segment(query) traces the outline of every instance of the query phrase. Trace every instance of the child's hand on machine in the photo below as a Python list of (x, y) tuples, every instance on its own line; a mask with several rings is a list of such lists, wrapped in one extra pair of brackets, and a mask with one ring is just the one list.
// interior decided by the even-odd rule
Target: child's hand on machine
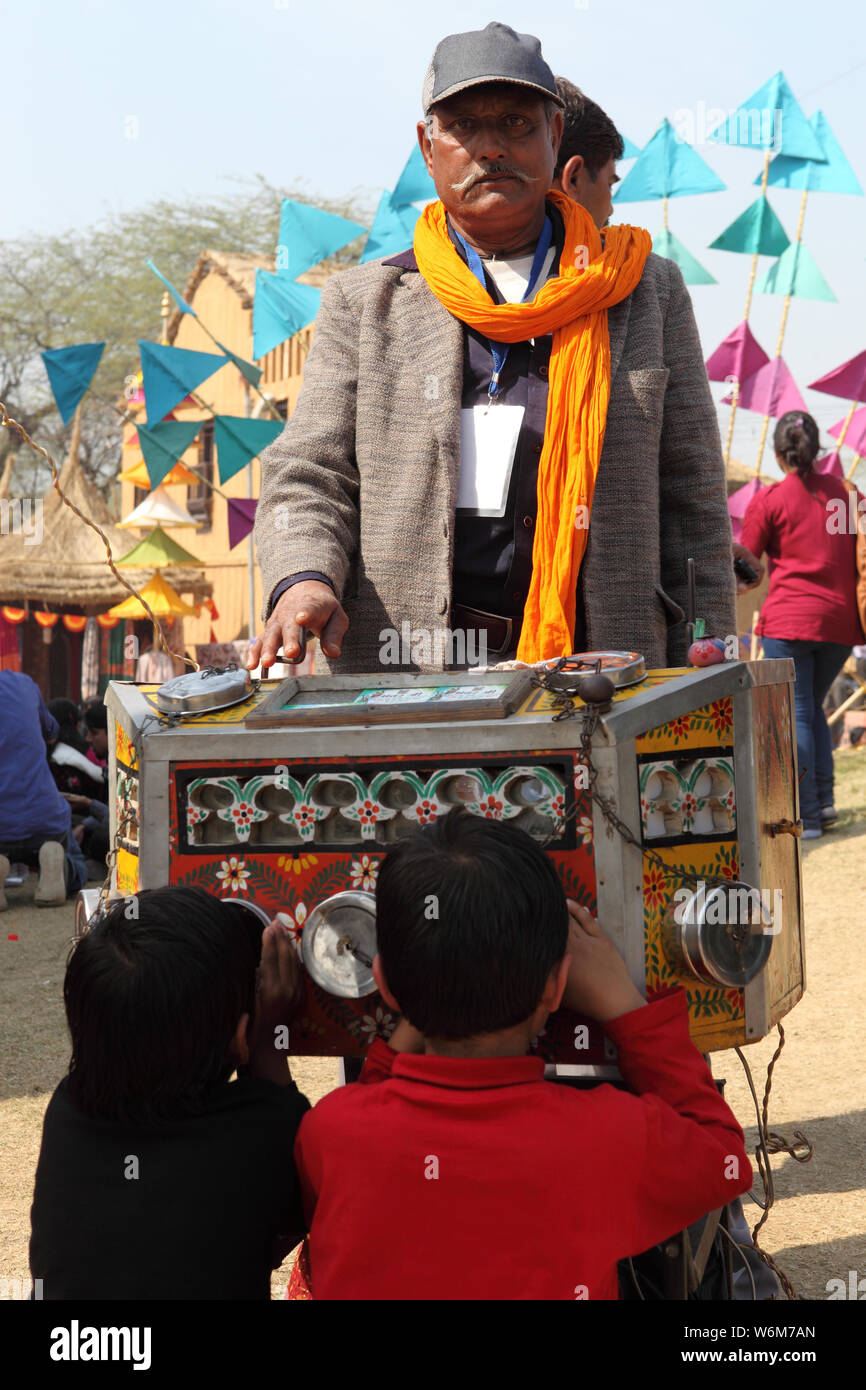
[(250, 1057), (251, 1072), (255, 1075), (285, 1085), (291, 1078), (286, 1062), (290, 1049), (284, 1034), (288, 1025), (297, 1013), (303, 1000), (302, 971), (292, 939), (284, 924), (276, 918), (265, 927), (262, 936), (261, 962), (258, 970), (255, 1014), (251, 1030)]
[(567, 981), (562, 1001), (564, 1006), (591, 1019), (602, 1023), (644, 1006), (646, 1002), (631, 980), (623, 958), (600, 924), (588, 910), (568, 899), (569, 939), (567, 950), (570, 960)]

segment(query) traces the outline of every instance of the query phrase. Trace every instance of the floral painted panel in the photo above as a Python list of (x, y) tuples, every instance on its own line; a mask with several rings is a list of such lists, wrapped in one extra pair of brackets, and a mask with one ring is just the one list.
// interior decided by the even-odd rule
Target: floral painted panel
[(730, 746), (733, 739), (733, 703), (731, 695), (718, 700), (682, 715), (646, 732), (635, 740), (636, 754), (653, 753), (662, 748), (678, 749)]
[[(364, 837), (354, 846), (338, 850), (306, 840), (280, 849), (256, 844), (255, 791), (249, 796), (250, 782), (272, 776), (273, 765), (246, 764), (231, 777), (189, 763), (201, 776), (187, 783), (187, 789), (218, 786), (222, 794), (213, 818), (217, 824), (235, 827), (239, 836), (233, 844), (192, 844), (184, 853), (179, 850), (177, 811), (184, 797), (170, 796), (170, 879), (174, 883), (200, 886), (217, 897), (250, 901), (270, 914), (284, 913), (299, 948), (307, 918), (320, 902), (338, 892), (353, 889), (375, 890), (378, 870), (388, 846)], [(373, 1035), (388, 1036), (396, 1021), (377, 993), (358, 1000), (333, 997), (305, 976), (305, 999), (301, 1015), (289, 1031), (294, 1055), (362, 1055)], [(500, 777), (485, 772), (483, 765), (469, 766), (445, 766), (416, 786), (412, 769), (403, 771), (419, 825), (450, 809), (436, 794), (446, 778), (469, 775), (479, 779), (483, 792), (475, 812), (496, 819), (510, 818), (527, 810), (505, 797)], [(573, 763), (574, 796), (577, 800), (574, 849), (549, 850), (567, 894), (593, 910), (596, 906), (591, 807), (581, 770)], [(549, 1061), (603, 1062), (608, 1055), (600, 1028), (563, 1012), (553, 1018), (538, 1042), (538, 1053)], [(529, 759), (551, 757), (550, 751), (529, 752), (517, 772), (548, 776), (552, 804), (545, 823), (548, 829), (562, 820), (567, 792), (561, 780), (555, 785), (553, 772)], [(361, 759), (352, 759), (352, 769), (341, 774), (351, 786), (355, 775), (370, 795), (369, 809), (359, 795), (352, 804), (359, 817), (389, 809), (376, 800), (378, 774), (367, 777)], [(329, 759), (321, 778), (333, 776), (335, 760)], [(186, 804), (195, 806), (196, 798), (190, 794)], [(560, 768), (567, 766), (558, 754)]]
[[(745, 1040), (744, 990), (706, 984), (692, 976), (679, 973), (668, 960), (662, 942), (662, 923), (667, 907), (684, 880), (663, 872), (661, 868), (644, 856), (644, 912), (647, 991), (658, 990), (674, 985), (684, 985), (689, 1002), (690, 1030), (693, 1041), (704, 1051), (737, 1045)], [(739, 871), (737, 843), (731, 841), (660, 847), (654, 851), (666, 865), (682, 867), (685, 873), (737, 880)]]

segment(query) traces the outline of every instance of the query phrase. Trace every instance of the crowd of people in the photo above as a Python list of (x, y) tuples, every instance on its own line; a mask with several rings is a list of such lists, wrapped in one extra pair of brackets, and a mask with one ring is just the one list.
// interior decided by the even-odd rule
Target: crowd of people
[(8, 879), (18, 877), (22, 868), (39, 870), (34, 902), (43, 907), (57, 906), (85, 886), (89, 876), (103, 877), (109, 845), (107, 764), (108, 760), (107, 710), (101, 700), (95, 698), (80, 705), (69, 699), (55, 699), (46, 704), (36, 683), (27, 674), (4, 670), (0, 672), (0, 700), (4, 711), (0, 724), (0, 912), (8, 906), (5, 890)]

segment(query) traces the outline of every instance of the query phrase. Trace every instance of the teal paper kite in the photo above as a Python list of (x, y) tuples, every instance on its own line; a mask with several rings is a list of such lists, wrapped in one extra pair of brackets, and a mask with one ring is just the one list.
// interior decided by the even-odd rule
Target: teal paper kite
[(359, 236), (364, 235), (368, 229), (360, 224), (316, 207), (285, 198), (281, 205), (281, 217), (276, 259), (276, 271), (279, 276), (292, 281), (307, 270), (325, 260)]
[(414, 235), (414, 227), (420, 215), (416, 209), (409, 207), (398, 208), (394, 206), (392, 195), (386, 190), (381, 197), (372, 227), (361, 258), (361, 263), (380, 257), (386, 257), (406, 250), (412, 246)]
[(394, 208), (402, 208), (412, 203), (428, 201), (437, 197), (435, 185), (427, 170), (420, 147), (416, 144), (400, 175), (391, 197)]
[[(785, 154), (779, 154), (769, 164), (768, 183), (773, 186), (817, 192), (843, 193), (863, 196), (863, 191), (823, 114), (819, 109), (808, 122), (817, 136), (826, 159), (825, 163), (795, 158)], [(761, 183), (760, 174), (754, 182)]]
[(756, 288), (759, 293), (786, 295), (822, 301), (837, 302), (836, 297), (821, 274), (810, 253), (802, 242), (796, 242), (791, 244), (778, 260), (770, 266)]
[[(259, 382), (263, 372), (253, 364), (248, 362), (228, 349), (219, 341), (214, 339), (220, 349), (238, 368), (246, 380), (255, 387)], [(178, 309), (182, 313), (188, 313), (194, 317), (198, 317), (195, 310), (183, 299), (175, 288), (149, 259), (145, 262), (173, 296)]]
[(723, 190), (727, 187), (692, 148), (678, 137), (669, 121), (665, 118), (613, 195), (613, 201), (632, 202), (691, 195)]
[(262, 270), (256, 269), (255, 292), (253, 311), (253, 356), (258, 360), (311, 323), (317, 314), (321, 296), (320, 290)]
[(710, 248), (732, 252), (756, 254), (778, 257), (786, 250), (790, 243), (784, 228), (766, 198), (762, 196), (732, 223), (710, 244)]
[(716, 284), (716, 280), (691, 254), (668, 229), (664, 229), (653, 237), (653, 251), (658, 255), (673, 261), (679, 266), (684, 280), (688, 284)]
[(253, 387), (257, 387), (262, 375), (262, 370), (226, 348), (223, 344), (218, 342), (217, 345), (234, 364), (245, 378)]
[(41, 353), (55, 401), (64, 425), (68, 423), (81, 399), (88, 388), (101, 358), (105, 342), (76, 345), (54, 350), (46, 350)]
[(149, 425), (161, 420), (203, 382), (227, 363), (227, 357), (139, 340), (145, 400)]
[(214, 416), (214, 437), (217, 453), (220, 483), (225, 483), (238, 472), (281, 434), (284, 428), (283, 420), (265, 420), (228, 416)]
[(152, 490), (156, 488), (181, 458), (205, 423), (204, 418), (197, 421), (171, 421), (146, 427), (140, 424), (137, 429), (138, 441), (144, 457)]
[(626, 159), (634, 158), (640, 154), (640, 148), (633, 143), (625, 134), (619, 132), (621, 138), (623, 142), (624, 149), (621, 158)]
[(796, 100), (784, 74), (780, 71), (765, 83), (722, 124), (707, 137), (714, 142), (765, 150), (772, 149), (775, 153), (823, 162), (825, 157), (813, 130)]
[(191, 314), (193, 317), (197, 317), (195, 310), (187, 303), (172, 284), (158, 269), (150, 259), (146, 259), (145, 263), (153, 272), (163, 284), (173, 297), (178, 309), (182, 314), (187, 313)]
[(810, 384), (810, 389), (851, 401), (866, 402), (866, 351), (863, 351)]

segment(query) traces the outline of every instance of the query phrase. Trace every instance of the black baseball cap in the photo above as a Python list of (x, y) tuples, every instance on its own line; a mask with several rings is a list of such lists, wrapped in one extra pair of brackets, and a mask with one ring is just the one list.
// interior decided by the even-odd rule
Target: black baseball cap
[(434, 104), (473, 86), (497, 82), (510, 82), (532, 89), (562, 108), (565, 104), (557, 90), (554, 75), (542, 56), (540, 40), (533, 35), (516, 33), (510, 26), (492, 21), (482, 30), (446, 36), (437, 46), (425, 78), (422, 93), (422, 109), (426, 117)]

